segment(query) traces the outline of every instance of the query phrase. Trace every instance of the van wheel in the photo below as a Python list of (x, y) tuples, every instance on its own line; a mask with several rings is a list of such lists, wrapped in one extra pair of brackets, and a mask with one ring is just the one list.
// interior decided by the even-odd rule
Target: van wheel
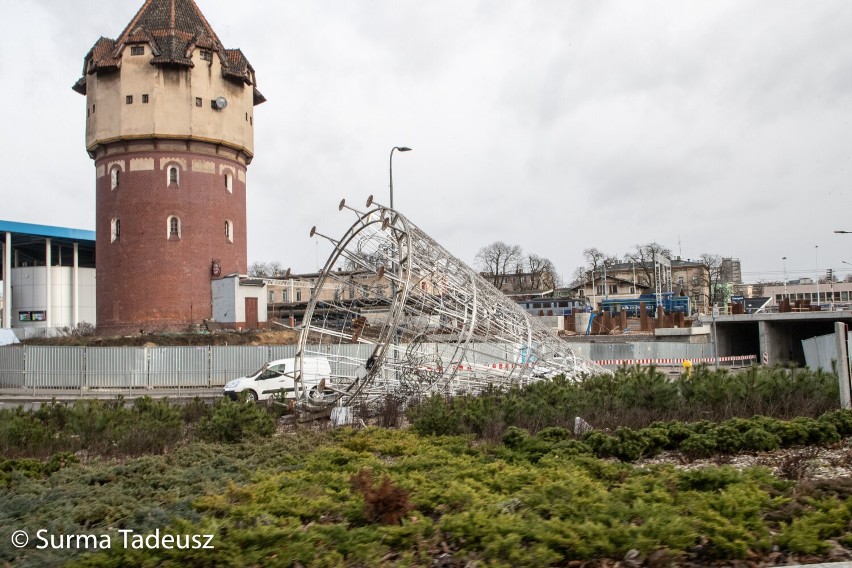
[(257, 402), (258, 398), (258, 396), (256, 392), (252, 390), (247, 390), (246, 393), (246, 402), (249, 403), (253, 403)]

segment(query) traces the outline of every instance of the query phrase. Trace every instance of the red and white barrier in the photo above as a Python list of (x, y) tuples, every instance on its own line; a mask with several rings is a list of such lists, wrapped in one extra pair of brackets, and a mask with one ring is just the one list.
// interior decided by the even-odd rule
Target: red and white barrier
[[(669, 358), (627, 359), (616, 359), (595, 361), (598, 365), (605, 366), (631, 366), (636, 365), (645, 366), (652, 365), (663, 366), (672, 365), (681, 366), (685, 361), (689, 361), (693, 364), (700, 363), (713, 363), (717, 360), (712, 357), (707, 358)], [(739, 362), (744, 363), (757, 361), (757, 355), (748, 355), (744, 356), (727, 356), (718, 358), (718, 362)]]

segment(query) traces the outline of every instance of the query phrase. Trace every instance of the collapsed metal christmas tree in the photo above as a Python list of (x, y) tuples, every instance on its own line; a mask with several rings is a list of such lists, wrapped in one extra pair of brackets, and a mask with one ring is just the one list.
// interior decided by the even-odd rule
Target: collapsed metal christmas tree
[[(371, 403), (387, 393), (408, 400), (435, 393), (447, 394), (476, 393), (489, 386), (506, 387), (548, 379), (561, 374), (573, 380), (608, 371), (574, 354), (570, 346), (396, 210), (376, 203), (370, 196), (364, 213), (340, 202), (339, 209), (353, 212), (357, 219), (339, 241), (311, 229), (311, 236), (320, 235), (335, 245), (320, 275), (305, 313), (296, 356), (296, 395), (301, 407), (310, 410), (332, 404), (347, 406), (357, 403)], [(314, 358), (328, 358), (333, 375), (321, 397), (302, 380), (302, 373)]]

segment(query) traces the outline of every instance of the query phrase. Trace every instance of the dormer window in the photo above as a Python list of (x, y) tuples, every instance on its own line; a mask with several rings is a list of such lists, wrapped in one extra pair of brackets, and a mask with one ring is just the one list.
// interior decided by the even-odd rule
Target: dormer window
[(200, 51), (200, 59), (210, 62), (212, 62), (212, 50), (202, 49)]
[(138, 45), (140, 46), (131, 46), (131, 55), (133, 56), (137, 56), (144, 55), (145, 51), (144, 46)]

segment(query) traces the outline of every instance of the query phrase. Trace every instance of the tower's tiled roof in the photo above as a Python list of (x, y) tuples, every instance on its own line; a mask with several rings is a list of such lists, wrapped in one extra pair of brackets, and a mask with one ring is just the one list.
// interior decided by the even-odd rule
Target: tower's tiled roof
[(72, 88), (85, 95), (86, 89), (86, 75), (94, 73), (115, 71), (120, 68), (122, 51), (130, 44), (148, 44), (154, 56), (150, 62), (154, 65), (189, 67), (195, 66), (191, 58), (193, 50), (198, 47), (208, 49), (218, 54), (222, 67), (223, 76), (227, 79), (253, 86), (255, 105), (266, 101), (257, 89), (254, 71), (248, 61), (239, 49), (225, 49), (210, 25), (193, 0), (145, 0), (144, 4), (116, 40), (101, 37), (86, 56), (83, 75)]

